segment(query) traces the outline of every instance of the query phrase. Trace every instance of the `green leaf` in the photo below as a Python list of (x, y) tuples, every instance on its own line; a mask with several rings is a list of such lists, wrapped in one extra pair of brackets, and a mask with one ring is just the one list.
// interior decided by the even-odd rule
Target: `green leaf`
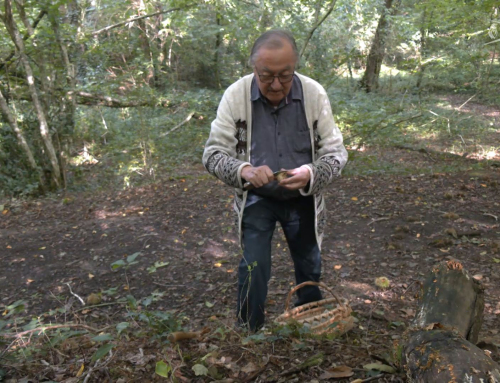
[(137, 252), (133, 254), (128, 256), (127, 258), (127, 262), (128, 264), (132, 264), (135, 260), (141, 253), (139, 252)]
[(143, 298), (141, 301), (142, 304), (146, 307), (150, 305), (152, 303), (153, 299), (150, 295), (149, 297)]
[(20, 312), (24, 311), (26, 302), (23, 300), (19, 300), (8, 306), (6, 306), (5, 311), (8, 313), (3, 316), (6, 318), (7, 318), (14, 314), (20, 313)]
[(113, 270), (115, 270), (123, 266), (126, 266), (126, 264), (124, 260), (119, 260), (117, 261), (112, 263), (111, 266)]
[(113, 344), (108, 344), (101, 346), (93, 355), (90, 362), (94, 362), (100, 359), (108, 353), (115, 345)]
[(367, 364), (363, 366), (364, 369), (369, 371), (370, 370), (375, 370), (383, 372), (391, 373), (395, 373), (397, 371), (392, 367), (384, 364), (378, 363), (370, 363), (372, 364)]
[(172, 369), (170, 365), (166, 364), (164, 361), (160, 361), (156, 363), (155, 372), (158, 375), (167, 378)]
[(500, 263), (500, 259), (496, 258), (491, 259), (496, 263)]
[(129, 293), (126, 297), (128, 304), (130, 308), (135, 309), (137, 308), (137, 301), (134, 296), (133, 296), (130, 294)]
[(214, 303), (212, 303), (208, 301), (206, 301), (205, 304), (208, 308), (210, 308), (214, 306)]
[(192, 369), (196, 376), (206, 376), (208, 373), (208, 369), (204, 366), (200, 364), (197, 364), (192, 367)]
[(109, 341), (114, 339), (114, 337), (110, 334), (101, 334), (103, 335), (99, 335), (92, 338), (91, 339), (96, 342)]
[(121, 332), (129, 327), (129, 323), (127, 322), (121, 322), (116, 325), (116, 329), (118, 332), (119, 335)]
[(149, 273), (153, 273), (157, 271), (158, 268), (164, 267), (170, 264), (168, 263), (170, 262), (158, 262), (158, 261), (154, 263), (155, 264), (147, 268), (147, 270)]

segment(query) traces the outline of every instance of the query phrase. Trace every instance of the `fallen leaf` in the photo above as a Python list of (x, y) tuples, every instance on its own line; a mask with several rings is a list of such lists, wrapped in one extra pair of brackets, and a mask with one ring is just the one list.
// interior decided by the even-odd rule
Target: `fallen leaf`
[(168, 378), (169, 375), (172, 369), (170, 365), (169, 365), (163, 361), (160, 361), (156, 363), (155, 372), (158, 375), (162, 377)]
[(401, 312), (407, 317), (413, 317), (415, 315), (415, 311), (413, 309), (409, 308), (410, 309), (401, 309), (400, 312)]
[(392, 367), (384, 364), (378, 363), (370, 363), (372, 364), (367, 364), (363, 366), (364, 369), (369, 371), (371, 370), (375, 370), (383, 372), (391, 373), (395, 373), (397, 371)]
[(358, 201), (358, 198), (356, 197), (352, 197), (351, 200), (354, 201)]
[(94, 277), (94, 275), (90, 273), (88, 275), (89, 279), (95, 278)]
[(208, 301), (206, 301), (205, 304), (208, 308), (210, 308), (214, 306), (214, 303), (212, 303)]
[(192, 369), (195, 373), (196, 376), (206, 376), (208, 373), (208, 369), (204, 366), (200, 364), (197, 364), (193, 366)]
[(248, 374), (254, 372), (258, 370), (258, 368), (254, 363), (250, 362), (240, 370)]
[(350, 377), (355, 374), (353, 373), (351, 368), (347, 366), (338, 366), (333, 368), (332, 368), (325, 371), (319, 378), (321, 380), (325, 380), (333, 378), (346, 378)]
[(84, 365), (83, 362), (79, 370), (76, 375), (76, 377), (78, 377), (82, 376), (84, 369)]

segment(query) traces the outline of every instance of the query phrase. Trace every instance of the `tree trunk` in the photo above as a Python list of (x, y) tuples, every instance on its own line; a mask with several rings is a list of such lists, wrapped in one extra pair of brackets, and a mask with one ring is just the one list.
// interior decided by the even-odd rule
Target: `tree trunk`
[(360, 83), (360, 87), (366, 90), (367, 93), (378, 88), (378, 84), (381, 67), (385, 53), (385, 46), (387, 34), (387, 21), (386, 16), (392, 7), (393, 0), (385, 0), (385, 8), (380, 16), (373, 41), (368, 55), (366, 69)]
[(215, 48), (214, 59), (215, 84), (217, 88), (221, 89), (220, 74), (219, 68), (220, 64), (220, 52), (222, 41), (221, 26), (221, 22), (222, 18), (221, 11), (217, 3), (216, 10), (216, 25), (218, 26), (218, 30), (216, 36)]
[(20, 35), (14, 20), (13, 17), (11, 0), (5, 0), (5, 25), (19, 53), (21, 62), (25, 70), (31, 96), (40, 126), (40, 132), (45, 145), (52, 169), (51, 174), (56, 187), (60, 188), (61, 182), (61, 173), (56, 153), (52, 142), (46, 117), (39, 98), (34, 79), (34, 75), (27, 56), (25, 52), (24, 42)]
[[(425, 7), (423, 11), (420, 29), (420, 45), (419, 66), (416, 87), (418, 89), (420, 89), (423, 80), (426, 67), (424, 63), (426, 57), (427, 41), (427, 27), (426, 29), (427, 21), (427, 7)], [(431, 18), (432, 20), (432, 13)]]
[(450, 382), (489, 382), (491, 378), (500, 381), (500, 366), (475, 345), (482, 324), (484, 304), (484, 290), (463, 268), (461, 264), (455, 261), (451, 261), (434, 269), (424, 284), (421, 303), (407, 337), (403, 350), (403, 365), (410, 381), (415, 382), (435, 383)]
[(17, 123), (16, 118), (12, 114), (9, 108), (6, 100), (3, 94), (0, 89), (0, 110), (7, 120), (10, 126), (15, 133), (19, 144), (22, 149), (26, 155), (31, 168), (38, 174), (39, 178), (40, 187), (44, 188), (43, 174), (38, 166), (31, 150), (22, 132)]

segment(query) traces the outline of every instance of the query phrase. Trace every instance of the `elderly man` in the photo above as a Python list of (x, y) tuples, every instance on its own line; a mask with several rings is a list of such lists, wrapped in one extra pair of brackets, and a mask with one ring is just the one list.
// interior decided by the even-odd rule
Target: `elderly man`
[[(334, 178), (338, 177), (347, 161), (347, 152), (343, 145), (342, 135), (335, 124), (327, 95), (323, 87), (313, 80), (295, 72), (299, 57), (295, 40), (289, 32), (271, 29), (256, 40), (251, 52), (250, 62), (254, 73), (240, 79), (226, 90), (219, 105), (216, 119), (212, 122), (210, 135), (205, 147), (203, 162), (208, 171), (228, 185), (236, 188), (234, 208), (237, 214), (237, 223), (243, 254), (239, 267), (239, 276), (237, 314), (239, 324), (254, 331), (263, 326), (265, 319), (264, 308), (271, 271), (271, 241), (277, 220), (281, 224), (293, 259), (297, 284), (307, 281), (319, 281), (321, 272), (320, 248), (326, 219), (326, 211), (322, 193)], [(296, 306), (321, 299), (321, 293), (316, 286), (308, 286), (298, 290)], [(287, 170), (285, 179), (277, 180), (274, 171)]]

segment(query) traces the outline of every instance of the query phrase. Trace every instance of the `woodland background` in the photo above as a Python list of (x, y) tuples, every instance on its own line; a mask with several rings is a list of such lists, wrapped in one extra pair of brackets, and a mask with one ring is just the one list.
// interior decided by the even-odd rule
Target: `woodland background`
[[(478, 134), (492, 128), (491, 121), (463, 116), (451, 109), (441, 95), (461, 95), (487, 105), (500, 105), (499, 7), (495, 0), (357, 1), (256, 0), (156, 1), (141, 0), (125, 1), (96, 0), (88, 1), (5, 0), (1, 11), (0, 82), (2, 119), (0, 123), (0, 189), (3, 196), (35, 195), (56, 189), (91, 190), (108, 185), (126, 187), (160, 176), (173, 174), (178, 163), (198, 163), (222, 92), (232, 82), (251, 71), (247, 63), (249, 50), (256, 37), (268, 28), (285, 28), (292, 31), (297, 40), (301, 56), (300, 72), (318, 80), (328, 90), (336, 118), (350, 148), (361, 148), (365, 145), (418, 145), (424, 139), (427, 148), (440, 139), (446, 152), (479, 156), (489, 160), (498, 154), (498, 142), (480, 142)], [(363, 171), (385, 171), (384, 166), (371, 169), (368, 162)]]
[[(207, 0), (203, 1), (131, 0), (0, 0), (0, 378), (10, 383), (38, 381), (71, 383), (155, 381), (190, 382), (287, 382), (352, 381), (406, 382), (401, 350), (417, 309), (422, 283), (436, 265), (446, 261), (459, 262), (485, 289), (484, 323), (479, 335), (493, 350), (492, 358), (500, 362), (500, 234), (499, 230), (500, 140), (500, 5), (497, 0)], [(201, 157), (222, 93), (228, 85), (251, 71), (247, 60), (254, 40), (268, 28), (289, 28), (297, 39), (301, 59), (298, 71), (319, 81), (328, 92), (335, 117), (349, 152), (349, 161), (341, 176), (326, 191), (329, 219), (322, 251), (322, 282), (350, 301), (356, 326), (345, 336), (311, 334), (306, 326), (275, 324), (295, 279), (283, 232), (278, 228), (273, 240), (273, 273), (269, 285), (266, 329), (254, 334), (234, 329), (237, 271), (241, 253), (233, 225), (232, 190), (208, 174), (201, 164)], [(174, 343), (172, 333), (183, 330), (199, 331), (197, 340)]]

